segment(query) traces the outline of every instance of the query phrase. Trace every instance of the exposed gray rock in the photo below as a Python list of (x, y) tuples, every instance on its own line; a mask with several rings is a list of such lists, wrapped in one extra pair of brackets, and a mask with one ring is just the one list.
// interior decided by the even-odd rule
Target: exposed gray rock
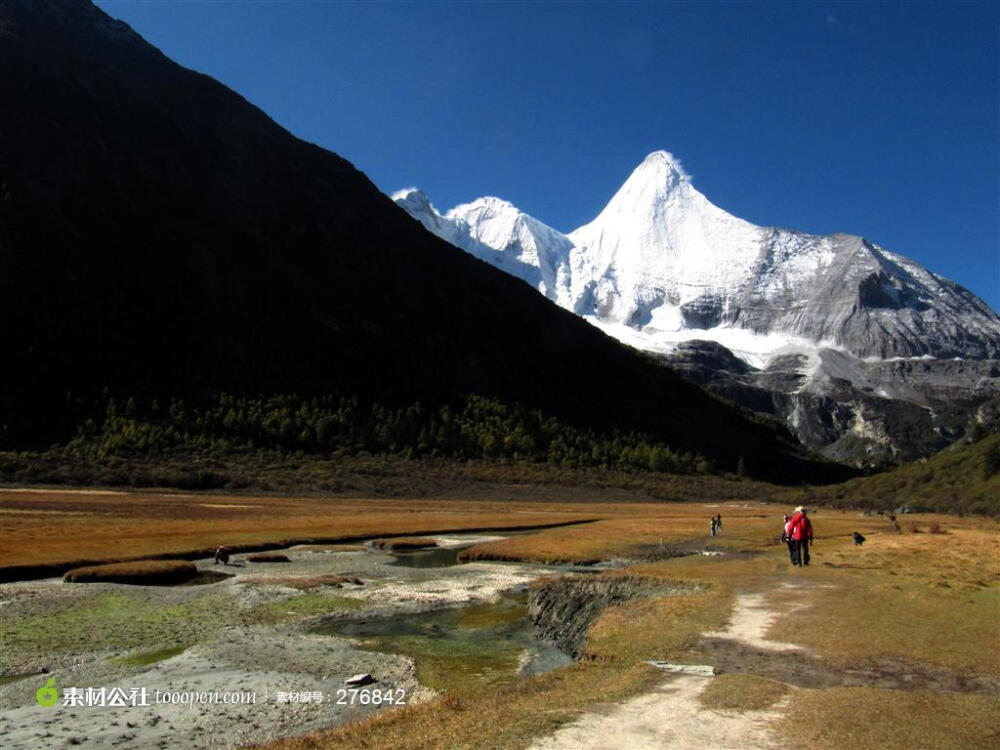
[(686, 378), (750, 409), (785, 422), (803, 443), (834, 459), (862, 465), (878, 464), (887, 460), (910, 460), (932, 454), (960, 438), (976, 423), (989, 427), (1000, 420), (1000, 363), (996, 360), (918, 359), (866, 361), (833, 349), (821, 349), (816, 360), (794, 355), (773, 358), (764, 370), (751, 368), (715, 342), (688, 342), (662, 359)]
[(351, 676), (344, 680), (344, 684), (349, 687), (359, 687), (375, 683), (377, 682), (376, 678), (370, 673), (363, 673)]

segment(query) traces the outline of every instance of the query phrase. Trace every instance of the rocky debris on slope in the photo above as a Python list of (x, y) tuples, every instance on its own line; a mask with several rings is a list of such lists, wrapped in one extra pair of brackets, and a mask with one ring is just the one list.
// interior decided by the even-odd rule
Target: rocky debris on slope
[(675, 351), (660, 358), (687, 379), (756, 412), (784, 421), (803, 443), (831, 458), (863, 466), (901, 460), (911, 460), (937, 452), (961, 437), (976, 423), (989, 422), (990, 404), (1000, 402), (1000, 361), (991, 360), (900, 359), (884, 361), (863, 360), (833, 349), (821, 349), (814, 359), (800, 354), (774, 357), (764, 369), (752, 368), (716, 342), (694, 341), (679, 345)]

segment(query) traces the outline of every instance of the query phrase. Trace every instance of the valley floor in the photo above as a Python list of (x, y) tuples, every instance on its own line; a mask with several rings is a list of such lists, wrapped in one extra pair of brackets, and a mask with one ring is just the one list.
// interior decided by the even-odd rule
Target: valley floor
[[(573, 503), (573, 489), (539, 488), (540, 502), (522, 485), (504, 503), (495, 489), (489, 498), (370, 500), (141, 493), (0, 492), (0, 517), (5, 543), (0, 569), (50, 573), (73, 561), (184, 553), (229, 543), (250, 548), (309, 541), (282, 551), (292, 562), (221, 565), (196, 558), (199, 569), (234, 575), (203, 586), (157, 587), (61, 583), (56, 579), (0, 583), (0, 742), (6, 747), (223, 747), (260, 743), (273, 750), (304, 747), (431, 748), (764, 748), (791, 743), (814, 748), (978, 748), (996, 745), (1000, 732), (1000, 523), (976, 517), (905, 515), (897, 533), (883, 517), (819, 508), (813, 518), (817, 536), (810, 568), (792, 568), (778, 536), (785, 506), (707, 498), (700, 503), (622, 503), (622, 494)], [(251, 691), (268, 697), (255, 705), (77, 708), (39, 706), (33, 693), (51, 676), (61, 688), (146, 686), (178, 692)], [(394, 555), (344, 540), (368, 536), (431, 533), (442, 547), (461, 546), (461, 564), (432, 569), (393, 565)], [(578, 659), (571, 662), (520, 628), (538, 593), (547, 590), (560, 620), (582, 627)], [(401, 707), (277, 700), (278, 691), (318, 691), (333, 697), (355, 671), (376, 674), (379, 689), (400, 689), (409, 697)], [(521, 533), (459, 531), (573, 522), (581, 523)], [(712, 667), (715, 675), (664, 672), (663, 663)], [(710, 538), (707, 520), (720, 512), (722, 533)], [(855, 548), (850, 534), (857, 529), (869, 540)], [(546, 636), (561, 635), (550, 622)]]

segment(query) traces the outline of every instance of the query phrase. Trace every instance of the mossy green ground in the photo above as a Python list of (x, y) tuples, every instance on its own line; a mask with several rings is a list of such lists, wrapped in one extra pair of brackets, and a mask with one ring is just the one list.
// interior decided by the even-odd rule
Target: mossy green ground
[(120, 652), (140, 648), (171, 648), (178, 643), (195, 644), (223, 625), (272, 625), (307, 616), (354, 610), (364, 606), (363, 601), (321, 593), (310, 593), (261, 604), (243, 612), (230, 595), (211, 592), (166, 605), (156, 597), (117, 591), (100, 593), (80, 601), (54, 606), (57, 611), (20, 617), (5, 617), (0, 620), (0, 639), (7, 654), (34, 655), (116, 651)]
[(275, 624), (297, 618), (336, 612), (352, 611), (362, 609), (366, 604), (360, 600), (318, 592), (313, 592), (259, 605), (248, 612), (240, 619), (247, 624)]
[(148, 666), (163, 661), (183, 653), (187, 647), (183, 645), (155, 649), (150, 651), (142, 651), (119, 659), (118, 662), (126, 666), (139, 667)]
[(122, 651), (159, 644), (197, 641), (206, 631), (231, 620), (234, 615), (232, 603), (219, 597), (202, 596), (166, 606), (155, 598), (145, 598), (124, 593), (109, 592), (99, 594), (55, 612), (14, 618), (4, 618), (0, 624), (0, 639), (9, 653), (32, 654), (99, 652), (109, 650)]

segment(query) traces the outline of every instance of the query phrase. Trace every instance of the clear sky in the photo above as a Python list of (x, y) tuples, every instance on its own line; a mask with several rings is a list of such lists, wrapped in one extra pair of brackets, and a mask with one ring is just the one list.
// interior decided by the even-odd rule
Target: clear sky
[(98, 0), (99, 7), (126, 21), (172, 59), (222, 80), (294, 133), (350, 159), (385, 192), (419, 185), (441, 210), (483, 195), (498, 195), (559, 230), (569, 231), (593, 218), (646, 153), (663, 148), (680, 158), (699, 190), (720, 207), (754, 223), (821, 233), (850, 231), (912, 258), (969, 288), (1000, 309), (1000, 2), (883, 3), (777, 2), (338, 2), (283, 0)]

